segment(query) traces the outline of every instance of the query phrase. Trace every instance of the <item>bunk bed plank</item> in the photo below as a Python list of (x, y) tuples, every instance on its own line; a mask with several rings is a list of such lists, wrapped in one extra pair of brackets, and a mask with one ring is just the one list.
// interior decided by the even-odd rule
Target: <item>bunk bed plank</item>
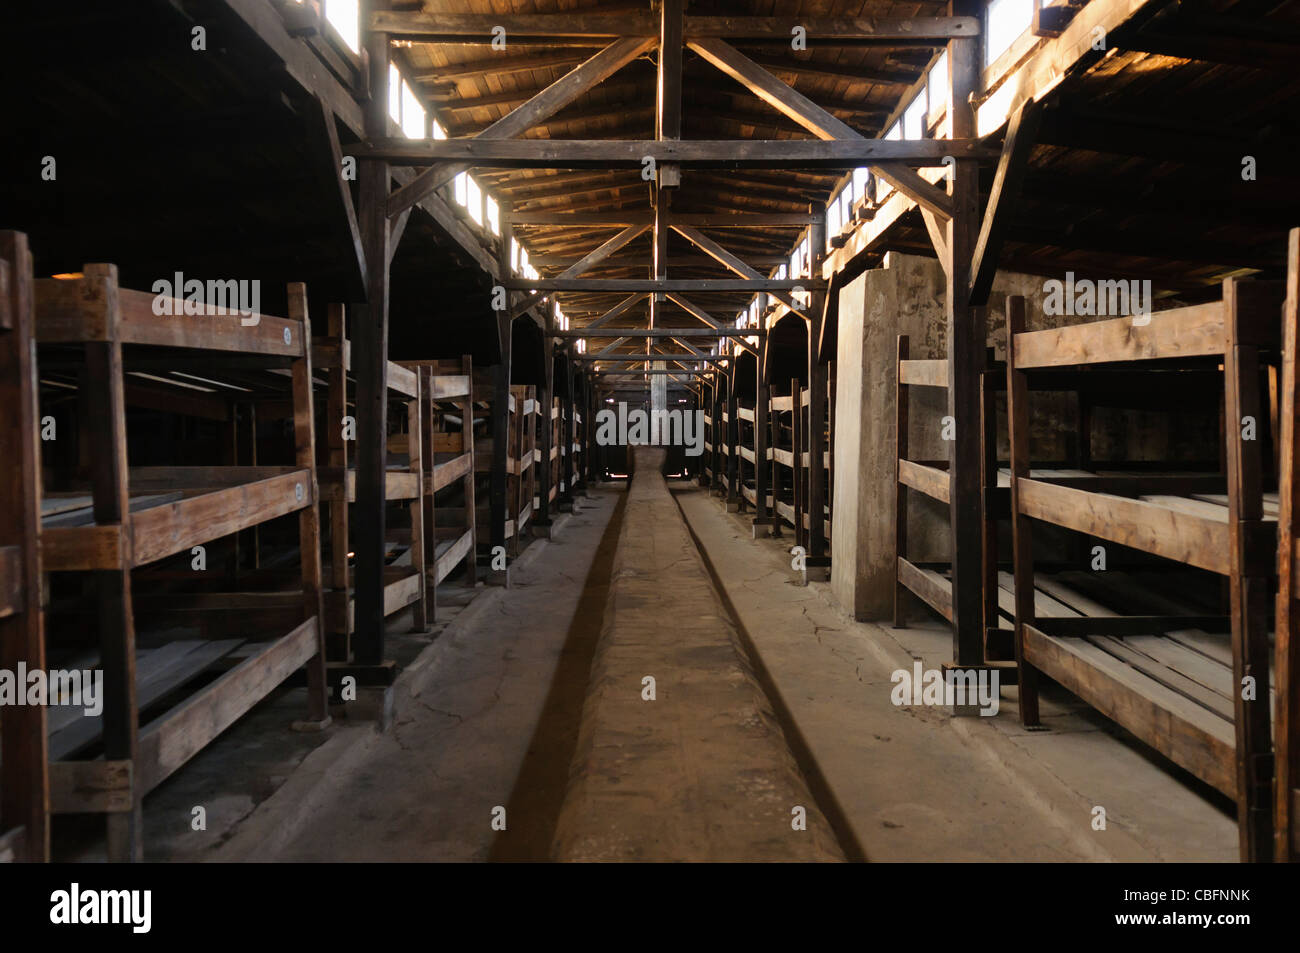
[(1019, 369), (1137, 361), (1168, 358), (1183, 358), (1223, 354), (1225, 346), (1225, 310), (1223, 302), (1217, 301), (1147, 315), (1148, 322), (1140, 325), (1134, 316), (1016, 334), (1015, 365)]
[(1085, 640), (1052, 638), (1031, 625), (1025, 625), (1025, 659), (1103, 714), (1130, 731), (1157, 750), (1229, 796), (1236, 795), (1235, 744), (1232, 723), (1144, 675)]
[(1228, 574), (1230, 555), (1227, 523), (1175, 511), (1165, 506), (1106, 494), (1094, 493), (1021, 477), (1017, 482), (1020, 512), (1028, 516), (1127, 546), (1222, 574)]
[(140, 734), (136, 789), (142, 793), (152, 790), (296, 671), (318, 654), (319, 629), (318, 618), (312, 617), (247, 659), (174, 709), (150, 723)]

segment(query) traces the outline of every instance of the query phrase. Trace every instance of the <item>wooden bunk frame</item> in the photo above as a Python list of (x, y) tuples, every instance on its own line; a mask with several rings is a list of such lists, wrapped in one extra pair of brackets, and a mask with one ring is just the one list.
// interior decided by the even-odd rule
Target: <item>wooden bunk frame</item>
[(1300, 537), (1296, 523), (1300, 510), (1300, 457), (1297, 453), (1297, 425), (1300, 421), (1300, 407), (1295, 394), (1298, 339), (1300, 335), (1300, 228), (1290, 231), (1287, 258), (1287, 281), (1283, 320), (1283, 355), (1281, 381), (1278, 534), (1278, 581), (1275, 658), (1276, 710), (1274, 736), (1276, 788), (1274, 794), (1274, 859), (1280, 862), (1300, 862), (1300, 658), (1300, 584), (1300, 559), (1296, 558)]
[[(102, 742), (102, 760), (56, 759), (51, 765), (51, 813), (105, 813), (110, 860), (141, 858), (141, 800), (146, 795), (291, 675), (306, 666), (309, 704), (308, 722), (315, 728), (328, 724), (325, 672), (319, 523), (312, 388), (312, 347), (305, 286), (289, 285), (289, 317), (202, 314), (198, 319), (154, 313), (155, 294), (119, 288), (115, 265), (89, 264), (79, 279), (35, 281), (36, 341), (43, 345), (77, 345), (84, 349), (84, 378), (92, 484), (91, 505), (46, 516), (40, 536), (45, 572), (89, 573), (97, 604), (105, 688), (103, 730), (86, 740)], [(143, 727), (139, 725), (141, 701), (149, 696), (149, 683), (138, 684), (132, 570), (276, 518), (297, 513), (302, 588), (294, 594), (268, 593), (256, 603), (284, 607), (286, 594), (296, 600), (298, 621), (288, 633), (258, 645), (254, 653)], [(127, 467), (124, 352), (145, 347), (151, 356), (165, 355), (179, 365), (236, 356), (245, 363), (290, 369), (295, 462), (291, 467)], [(202, 603), (233, 605), (248, 602), (248, 593), (210, 594)], [(172, 300), (173, 315), (184, 315), (183, 302)]]
[[(464, 562), (467, 582), (472, 587), (477, 580), (476, 541), (474, 406), (472, 397), (473, 367), (471, 356), (465, 355), (459, 360), (433, 360), (402, 363), (417, 374), (421, 403), (419, 438), (411, 451), (419, 455), (422, 489), (422, 515), (412, 523), (420, 525), (425, 545), (425, 582), (428, 619), (436, 620), (436, 587)], [(438, 506), (438, 496), (460, 485), (462, 497), (461, 506)], [(448, 429), (452, 418), (460, 419), (460, 431)]]
[[(812, 518), (809, 507), (811, 498), (810, 421), (812, 398), (811, 388), (802, 386), (797, 378), (791, 380), (791, 394), (770, 399), (771, 441), (769, 456), (772, 466), (772, 505), (775, 515), (794, 530), (795, 544), (805, 548), (809, 566), (829, 566), (829, 558), (811, 555)], [(833, 436), (829, 432), (823, 455), (823, 473), (827, 475), (823, 521), (823, 539), (828, 543), (831, 535), (830, 480)], [(785, 502), (783, 487), (791, 488), (792, 502)], [(794, 396), (797, 392), (799, 402), (796, 410)], [(785, 435), (788, 431), (790, 435), (788, 448)], [(828, 401), (824, 406), (833, 407), (833, 401)]]
[[(910, 398), (912, 387), (947, 390), (949, 379), (948, 359), (911, 359), (909, 335), (897, 336), (896, 392), (895, 547), (896, 578), (893, 619), (894, 628), (907, 627), (906, 594), (910, 592), (953, 624), (954, 617), (954, 585), (966, 586), (966, 579), (952, 580), (950, 563), (918, 563), (908, 558), (908, 493), (915, 492), (948, 505), (951, 499), (953, 476), (948, 461), (913, 461), (909, 454)], [(997, 439), (996, 393), (1000, 386), (1001, 369), (988, 360), (980, 376), (981, 475), (982, 575), (968, 584), (980, 588), (982, 603), (982, 639), (979, 645), (963, 633), (954, 632), (953, 664), (967, 669), (973, 664), (995, 664), (1012, 660), (1007, 630), (999, 626), (997, 569), (998, 553), (998, 521), (1009, 515), (1009, 481), (1000, 481), (996, 455)]]
[[(1262, 439), (1242, 437), (1246, 418), (1262, 433), (1268, 411), (1260, 382), (1263, 355), (1278, 348), (1280, 289), (1275, 282), (1225, 280), (1222, 300), (1153, 314), (1026, 332), (1024, 299), (1008, 298), (1008, 411), (1011, 452), (1011, 505), (1015, 579), (1015, 648), (1020, 667), (1020, 710), (1023, 724), (1039, 724), (1036, 672), (1048, 675), (1178, 764), (1237, 800), (1241, 859), (1259, 861), (1272, 853), (1272, 760), (1269, 702), (1268, 596), (1277, 550), (1276, 527), (1265, 508)], [(1222, 361), (1226, 428), (1226, 496), (1223, 476), (1147, 474), (1043, 479), (1030, 474), (1027, 395), (1030, 374), (1046, 370), (1155, 361), (1181, 360), (1194, 365)], [(1039, 614), (1035, 596), (1031, 520), (1042, 521), (1225, 576), (1230, 594), (1230, 649), (1200, 628), (1206, 621), (1183, 616), (1125, 616), (1090, 614), (1088, 605)], [(1253, 699), (1243, 698), (1247, 678), (1258, 686)]]
[[(344, 305), (332, 304), (328, 311), (328, 337), (314, 341), (313, 360), (317, 368), (327, 371), (327, 411), (318, 428), (327, 453), (326, 466), (319, 470), (321, 499), (326, 505), (330, 530), (323, 555), (326, 638), (331, 668), (350, 665), (353, 658), (351, 639), (354, 629), (355, 589), (349, 554), (354, 548), (349, 519), (349, 505), (356, 501), (356, 471), (349, 458), (348, 443), (343, 431), (343, 419), (350, 414), (348, 392), (351, 355)], [(427, 596), (420, 582), (425, 570), (426, 545), (419, 516), (423, 507), (420, 434), (422, 405), (419, 379), (409, 368), (389, 361), (386, 374), (390, 413), (388, 444), (390, 459), (385, 476), (385, 499), (390, 503), (405, 503), (411, 512), (410, 567), (385, 566), (382, 615), (386, 618), (411, 606), (413, 631), (424, 631), (428, 625)], [(400, 416), (405, 416), (405, 431), (395, 431)], [(406, 457), (406, 463), (393, 463), (391, 456)]]
[[(6, 231), (0, 233), (0, 398), (7, 410), (0, 424), (0, 459), (4, 460), (0, 484), (0, 671), (16, 673), (21, 665), (30, 671), (45, 670), (45, 642), (39, 537), (42, 490), (34, 335), (34, 296), (32, 260), (25, 233)], [(46, 708), (39, 705), (12, 705), (0, 709), (0, 861), (42, 862), (49, 859), (50, 772), (47, 766)]]

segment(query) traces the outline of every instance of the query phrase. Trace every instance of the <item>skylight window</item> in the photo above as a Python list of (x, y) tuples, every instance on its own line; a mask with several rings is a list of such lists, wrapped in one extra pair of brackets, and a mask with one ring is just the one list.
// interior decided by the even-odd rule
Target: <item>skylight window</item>
[(927, 87), (929, 94), (929, 121), (934, 122), (940, 114), (946, 112), (950, 94), (948, 72), (948, 55), (946, 50), (940, 54), (929, 72), (927, 80)]
[(830, 247), (830, 241), (841, 232), (842, 222), (840, 203), (837, 195), (830, 203), (827, 209), (826, 228), (826, 234), (828, 247)]
[(471, 176), (466, 176), (466, 206), (473, 221), (480, 226), (483, 224), (483, 195), (480, 186)]
[(445, 130), (441, 124), (434, 118), (432, 121), (432, 138), (435, 140), (444, 140), (448, 138)]
[(326, 20), (332, 25), (348, 48), (354, 53), (359, 53), (359, 0), (325, 0), (324, 12)]
[(402, 80), (399, 72), (395, 64), (390, 63), (388, 81), (389, 117), (400, 124), (401, 120), (401, 92)]
[(854, 169), (852, 187), (854, 201), (860, 201), (866, 194), (870, 176), (869, 168), (864, 167)]
[(416, 139), (425, 139), (425, 111), (407, 82), (404, 79), (401, 83), (401, 117), (399, 121), (404, 134), (409, 138)]
[(489, 195), (486, 199), (486, 208), (487, 218), (491, 233), (494, 235), (500, 235), (500, 215), (498, 202)]
[(453, 195), (456, 202), (462, 206), (467, 206), (467, 185), (469, 177), (467, 173), (462, 172), (457, 174), (453, 181)]
[(1031, 25), (1035, 0), (991, 0), (986, 10), (985, 35), (985, 64), (988, 65), (1009, 48)]
[(925, 90), (922, 90), (915, 99), (905, 110), (902, 118), (903, 132), (903, 138), (910, 140), (924, 139), (925, 119), (927, 108), (927, 99)]
[(901, 140), (903, 137), (902, 123), (900, 119), (894, 123), (886, 133), (884, 138), (888, 140)]

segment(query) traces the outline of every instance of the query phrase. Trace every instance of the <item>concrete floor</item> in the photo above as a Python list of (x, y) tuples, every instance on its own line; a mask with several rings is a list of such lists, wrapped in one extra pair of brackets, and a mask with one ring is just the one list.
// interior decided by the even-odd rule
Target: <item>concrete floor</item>
[[(1051, 730), (1028, 732), (1019, 726), (1014, 687), (1003, 688), (1000, 712), (992, 717), (952, 717), (945, 708), (893, 705), (891, 673), (911, 669), (916, 658), (932, 669), (951, 658), (951, 630), (927, 610), (918, 607), (907, 630), (854, 621), (832, 601), (827, 583), (797, 586), (788, 551), (792, 539), (752, 539), (752, 515), (729, 514), (702, 489), (683, 487), (675, 495), (749, 642), (751, 657), (766, 675), (769, 691), (796, 729), (787, 731), (814, 782), (814, 791), (852, 854), (874, 861), (1236, 861), (1237, 833), (1229, 802), (1060, 690), (1043, 692), (1043, 722)], [(1105, 808), (1106, 830), (1094, 830), (1094, 808)]]
[[(515, 564), (511, 588), (467, 590), (430, 635), (394, 635), (394, 650), (412, 660), (396, 684), (396, 723), (383, 735), (367, 724), (342, 722), (322, 735), (294, 735), (283, 728), (297, 713), (303, 689), (291, 689), (264, 704), (146, 800), (146, 853), (151, 859), (468, 861), (549, 859), (602, 623), (625, 496), (619, 484), (593, 490), (552, 541), (534, 540)], [(693, 486), (674, 483), (674, 496), (738, 625), (742, 645), (781, 722), (796, 762), (847, 858), (877, 861), (1048, 860), (1236, 860), (1236, 830), (1230, 804), (1061, 692), (1043, 695), (1046, 731), (1026, 732), (1018, 726), (1014, 688), (1003, 688), (1001, 712), (993, 718), (954, 718), (944, 708), (893, 705), (891, 674), (918, 659), (933, 668), (949, 656), (950, 634), (919, 609), (905, 631), (854, 622), (832, 602), (827, 584), (796, 585), (785, 540), (751, 539), (750, 516), (725, 513), (719, 501)], [(208, 830), (194, 833), (188, 821), (194, 803), (208, 807)], [(1106, 809), (1106, 830), (1094, 830), (1095, 807)], [(493, 830), (494, 809), (505, 808), (506, 829)], [(664, 593), (663, 618), (673, 619), (671, 593)]]

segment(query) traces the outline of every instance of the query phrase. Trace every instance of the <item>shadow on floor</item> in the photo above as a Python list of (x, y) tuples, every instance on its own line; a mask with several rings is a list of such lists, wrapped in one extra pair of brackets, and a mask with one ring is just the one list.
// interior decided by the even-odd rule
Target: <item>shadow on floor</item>
[(494, 842), (489, 861), (548, 861), (556, 825), (566, 792), (594, 655), (603, 625), (614, 556), (619, 539), (627, 497), (622, 491), (593, 559), (547, 695), (545, 705), (507, 805), (508, 828)]

